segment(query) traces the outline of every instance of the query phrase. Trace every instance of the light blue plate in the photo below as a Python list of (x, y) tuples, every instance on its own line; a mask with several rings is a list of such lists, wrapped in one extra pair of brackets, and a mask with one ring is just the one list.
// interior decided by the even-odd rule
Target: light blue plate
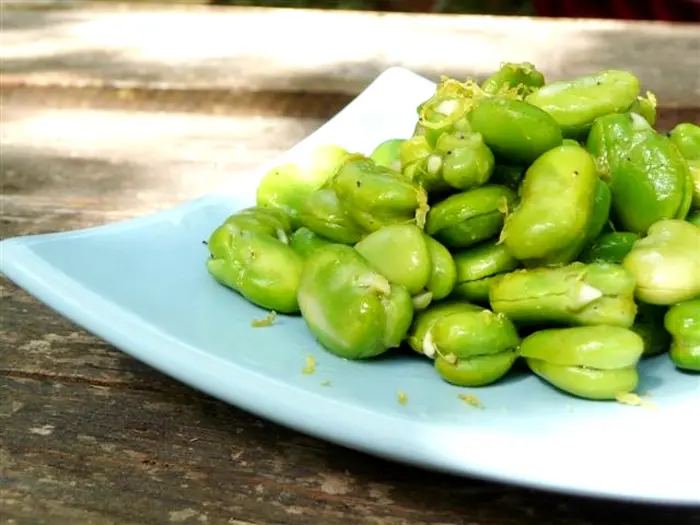
[[(136, 358), (193, 387), (256, 414), (305, 433), (383, 457), (445, 471), (552, 490), (630, 500), (700, 505), (700, 376), (676, 372), (665, 355), (643, 362), (641, 391), (649, 390), (659, 410), (601, 402), (587, 402), (564, 395), (529, 374), (513, 374), (497, 385), (475, 391), (485, 408), (474, 408), (456, 397), (464, 391), (441, 382), (428, 361), (409, 355), (365, 363), (347, 362), (328, 354), (312, 339), (300, 318), (280, 318), (273, 327), (251, 328), (251, 321), (267, 314), (213, 281), (204, 269), (208, 249), (202, 243), (221, 220), (237, 209), (253, 204), (256, 184), (271, 165), (299, 158), (320, 144), (331, 143), (368, 154), (381, 140), (410, 134), (416, 121), (415, 106), (431, 94), (435, 84), (406, 70), (395, 68), (388, 70), (331, 121), (279, 159), (214, 195), (147, 217), (88, 230), (11, 239), (0, 243), (1, 270), (14, 282), (68, 318)], [(308, 354), (316, 357), (316, 372), (309, 375), (301, 373)], [(398, 403), (398, 390), (406, 392), (408, 403)]]

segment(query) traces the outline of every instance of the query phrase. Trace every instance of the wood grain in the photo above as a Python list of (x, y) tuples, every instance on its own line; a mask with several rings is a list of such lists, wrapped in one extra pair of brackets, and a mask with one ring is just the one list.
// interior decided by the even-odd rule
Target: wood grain
[[(5, 373), (0, 378), (0, 412), (5, 429), (3, 439), (3, 505), (0, 516), (7, 523), (41, 525), (118, 524), (263, 525), (351, 524), (356, 525), (535, 525), (546, 524), (589, 525), (604, 523), (631, 525), (667, 520), (675, 525), (698, 525), (698, 512), (595, 501), (531, 491), (426, 472), (383, 461), (319, 441), (262, 421), (181, 386), (166, 391), (129, 389), (48, 378), (31, 378)], [(77, 340), (64, 339), (56, 344), (85, 355), (91, 347)], [(155, 372), (143, 368), (144, 383), (152, 381)]]
[(530, 61), (537, 64), (550, 80), (584, 74), (603, 68), (627, 68), (640, 76), (645, 88), (655, 92), (664, 106), (694, 106), (700, 98), (700, 24), (674, 24), (604, 20), (533, 19), (524, 17), (475, 16), (210, 7), (87, 4), (67, 2), (58, 7), (14, 8), (3, 10), (2, 82), (39, 85), (78, 85), (249, 91), (288, 91), (358, 93), (387, 67), (403, 66), (434, 79), (442, 74), (463, 78), (467, 76), (484, 77), (504, 61)]
[[(490, 18), (477, 28), (471, 19), (350, 16), (347, 28), (326, 14), (247, 11), (228, 11), (215, 23), (210, 10), (177, 8), (71, 7), (61, 10), (3, 10), (2, 82), (1, 237), (76, 229), (131, 218), (195, 198), (275, 157), (337, 112), (382, 67), (393, 62), (414, 63), (433, 73), (439, 69), (423, 55), (413, 57), (411, 44), (401, 53), (399, 40), (390, 40), (381, 53), (371, 41), (359, 41), (350, 54), (346, 40), (359, 32), (368, 38), (415, 35), (433, 52), (446, 43), (492, 42), (508, 28), (530, 27), (522, 20), (498, 26)], [(603, 502), (436, 474), (387, 462), (314, 439), (259, 419), (180, 384), (94, 337), (0, 278), (0, 523), (11, 525), (577, 525), (700, 524), (699, 510)], [(243, 37), (232, 30), (272, 21), (283, 36), (297, 37), (299, 21), (331, 24), (284, 50), (245, 43), (240, 54), (231, 54)], [(659, 47), (650, 81), (675, 78), (697, 58), (684, 56), (677, 63), (658, 61), (675, 44), (689, 46), (688, 30), (653, 25), (647, 45)], [(697, 86), (685, 70), (683, 84), (667, 89), (668, 101), (682, 106), (661, 111), (660, 128), (667, 129), (680, 120), (700, 122)], [(448, 51), (442, 64), (457, 71), (479, 71), (493, 56), (457, 60), (457, 51)], [(325, 31), (336, 31), (327, 51), (347, 49), (337, 62), (310, 53)], [(100, 33), (108, 19), (140, 30), (131, 36), (144, 45), (139, 53), (119, 31)], [(191, 20), (193, 51), (188, 55), (172, 31)], [(583, 69), (583, 57), (562, 66), (556, 54), (542, 63), (552, 72)], [(146, 39), (146, 24), (157, 23), (163, 26), (163, 39)], [(624, 39), (621, 27), (602, 24), (601, 29)], [(283, 62), (301, 49), (309, 62)], [(622, 63), (636, 64), (640, 55), (631, 50)], [(635, 25), (629, 38), (644, 40)], [(591, 35), (592, 26), (570, 25)], [(548, 38), (560, 38), (559, 29), (549, 29)], [(599, 65), (613, 55), (596, 56)]]

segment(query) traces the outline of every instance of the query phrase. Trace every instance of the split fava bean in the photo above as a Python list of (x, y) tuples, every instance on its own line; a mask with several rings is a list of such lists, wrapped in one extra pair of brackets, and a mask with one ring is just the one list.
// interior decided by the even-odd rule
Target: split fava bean
[(425, 223), (425, 217), (429, 209), (426, 190), (391, 169), (375, 164), (371, 159), (358, 155), (351, 155), (340, 167), (332, 180), (331, 185), (344, 209), (353, 220), (368, 232), (375, 231), (386, 225), (408, 222), (412, 222), (423, 230)]
[(520, 325), (560, 324), (567, 325), (612, 325), (628, 328), (632, 326), (638, 309), (634, 300), (635, 282), (632, 274), (621, 265), (604, 263), (585, 264), (576, 262), (559, 268), (548, 268), (522, 269), (505, 274), (492, 285), (489, 292), (490, 305), (494, 312), (502, 313)]
[(487, 385), (503, 377), (511, 368), (517, 357), (517, 349), (520, 339), (515, 326), (506, 316), (494, 313), (486, 308), (479, 311), (465, 311), (447, 314), (439, 318), (430, 328), (424, 341), (424, 352), (435, 356), (435, 368), (442, 378), (453, 384), (466, 387), (474, 387)]
[(477, 304), (488, 303), (490, 286), (495, 280), (496, 276), (507, 273), (520, 267), (521, 263), (511, 255), (504, 245), (499, 243), (494, 239), (482, 243), (471, 248), (455, 252), (454, 257), (457, 275), (457, 283), (453, 295)]
[(399, 346), (410, 326), (413, 316), (413, 307), (410, 293), (404, 286), (392, 284), (383, 276), (371, 268), (368, 262), (352, 247), (336, 243), (316, 249), (305, 262), (299, 283), (298, 292), (299, 307), (307, 327), (326, 349), (339, 356), (350, 359), (363, 359), (379, 355), (391, 348)]
[(594, 326), (541, 330), (525, 338), (520, 345), (520, 355), (525, 358), (532, 371), (546, 381), (566, 392), (580, 397), (594, 399), (615, 399), (617, 395), (632, 392), (637, 386), (639, 379), (637, 365), (643, 353), (644, 345), (642, 338), (631, 330), (620, 327), (600, 325)]
[(415, 352), (426, 355), (427, 357), (434, 358), (434, 350), (430, 342), (431, 338), (426, 338), (430, 330), (436, 321), (444, 317), (453, 313), (466, 312), (475, 312), (484, 311), (483, 307), (462, 301), (448, 300), (440, 303), (435, 303), (431, 305), (426, 309), (416, 314), (409, 331), (407, 335), (407, 343)]
[(430, 253), (422, 231), (413, 224), (397, 224), (383, 227), (369, 235), (355, 245), (355, 249), (367, 260), (374, 269), (389, 279), (392, 283), (404, 285), (413, 296), (424, 290), (431, 276), (432, 267)]
[[(303, 258), (287, 244), (287, 238), (283, 239), (258, 229), (242, 227), (233, 216), (216, 229), (209, 238), (208, 247), (211, 255), (206, 264), (208, 271), (217, 282), (234, 290), (254, 304), (281, 313), (291, 314), (299, 311), (297, 293), (303, 265)], [(269, 217), (265, 211), (260, 211), (259, 218)]]
[(354, 244), (364, 237), (366, 231), (356, 223), (348, 213), (335, 192), (332, 188), (322, 188), (315, 191), (308, 196), (301, 208), (300, 218), (303, 225), (317, 235), (327, 238), (334, 242), (345, 244)]

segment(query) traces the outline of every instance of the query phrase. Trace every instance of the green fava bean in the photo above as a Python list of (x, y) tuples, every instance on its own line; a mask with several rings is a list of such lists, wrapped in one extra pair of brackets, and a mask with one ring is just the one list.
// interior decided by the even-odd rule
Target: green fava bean
[(511, 368), (517, 357), (517, 349), (520, 339), (514, 325), (506, 316), (495, 314), (488, 309), (477, 311), (452, 313), (441, 317), (434, 323), (424, 338), (423, 353), (435, 359), (435, 369), (444, 380), (455, 385), (469, 387), (484, 386), (493, 383), (504, 376)]
[(646, 236), (637, 241), (622, 263), (634, 278), (636, 283), (635, 294), (638, 300), (651, 304), (670, 305), (692, 299), (700, 295), (700, 228), (686, 221), (670, 219), (659, 221), (651, 226)]
[(653, 129), (646, 120), (637, 114), (631, 113), (617, 114), (617, 113), (606, 115), (595, 120), (585, 141), (586, 147), (594, 157), (600, 174), (603, 179), (610, 183), (612, 171), (621, 155), (629, 148), (638, 132), (647, 132)]
[(677, 367), (681, 369), (700, 372), (700, 298), (683, 302), (675, 305), (669, 309), (664, 318), (664, 326), (673, 339), (670, 349), (670, 358)]
[(526, 62), (521, 63), (505, 63), (495, 72), (486, 79), (482, 84), (483, 91), (491, 95), (495, 95), (505, 93), (514, 90), (522, 97), (526, 96), (541, 87), (545, 84), (545, 78), (543, 74), (537, 70), (533, 64)]
[[(436, 112), (427, 112), (421, 116), (415, 127), (412, 138), (422, 138), (430, 150), (434, 147), (440, 135), (446, 132), (448, 133), (454, 131), (458, 126), (462, 127), (468, 124), (465, 116), (460, 117), (456, 123), (445, 117), (447, 116)], [(457, 103), (457, 107), (463, 107), (462, 103)], [(419, 107), (419, 114), (421, 113), (423, 105)]]
[(452, 254), (441, 244), (430, 236), (424, 234), (426, 242), (430, 255), (432, 268), (430, 277), (427, 286), (427, 290), (431, 295), (432, 300), (440, 300), (446, 298), (453, 290), (457, 281), (457, 269)]
[(224, 224), (232, 225), (241, 230), (245, 230), (271, 236), (276, 238), (287, 245), (291, 231), (291, 224), (288, 216), (282, 210), (271, 208), (261, 208), (251, 207), (239, 211), (227, 218)]
[(504, 186), (488, 184), (476, 189), (452, 195), (432, 206), (428, 214), (425, 231), (429, 235), (434, 237), (447, 247), (455, 249), (464, 248), (495, 236), (502, 229), (505, 215), (516, 198), (515, 192)]
[(324, 188), (315, 191), (307, 198), (301, 209), (300, 217), (303, 225), (315, 233), (337, 243), (346, 244), (354, 244), (363, 238), (366, 233), (350, 216), (341, 203), (335, 191), (331, 188)]
[(598, 177), (592, 156), (584, 149), (578, 146), (562, 145), (543, 154), (528, 168), (520, 190), (520, 203), (506, 219), (500, 238), (513, 256), (522, 261), (537, 260), (539, 264), (548, 264), (548, 258), (557, 259), (560, 251), (566, 249), (580, 237), (585, 236), (593, 211)]
[[(434, 303), (424, 310), (416, 314), (407, 335), (407, 342), (414, 351), (420, 354), (424, 354), (424, 345), (430, 343), (430, 339), (425, 339), (434, 324), (441, 318), (454, 313), (465, 312), (478, 312), (483, 310), (482, 307), (465, 302), (457, 301), (446, 301), (438, 303)], [(432, 353), (432, 346), (430, 346), (427, 351)]]
[(667, 311), (667, 308), (643, 303), (639, 303), (637, 316), (631, 329), (643, 338), (644, 344), (643, 357), (649, 357), (663, 353), (668, 350), (671, 343), (671, 338), (664, 326), (664, 317)]
[(472, 281), (466, 281), (456, 285), (453, 294), (454, 297), (466, 300), (476, 304), (488, 306), (489, 300), (489, 295), (491, 287), (505, 274), (497, 274)]
[(330, 240), (316, 234), (305, 226), (298, 229), (291, 235), (289, 243), (290, 247), (305, 259), (306, 258), (317, 249), (332, 243)]
[[(443, 78), (436, 87), (435, 93), (418, 107), (419, 120), (414, 135), (424, 136), (431, 147), (435, 146), (437, 140), (441, 134), (470, 130), (466, 115), (473, 108), (475, 100), (489, 96), (473, 81), (460, 82), (454, 79)], [(512, 97), (517, 97), (517, 93), (513, 93)]]
[(315, 149), (305, 162), (291, 163), (276, 167), (269, 171), (262, 179), (257, 188), (256, 201), (257, 207), (264, 207), (279, 208), (289, 215), (292, 220), (292, 225), (295, 229), (301, 226), (300, 211), (304, 202), (309, 195), (328, 181), (349, 154), (345, 149), (332, 145), (325, 145)]
[(353, 248), (347, 245), (333, 244), (315, 250), (309, 257), (303, 267), (298, 292), (299, 306), (304, 320), (310, 331), (329, 352), (347, 359), (364, 359), (376, 356), (400, 345), (407, 333), (413, 319), (412, 299), (407, 289), (400, 285), (393, 285), (380, 274), (372, 269), (367, 261)]
[(551, 115), (560, 126), (565, 137), (581, 137), (590, 127), (596, 118), (612, 113), (617, 113), (628, 110), (635, 102), (640, 93), (640, 83), (638, 78), (630, 72), (610, 69), (568, 80), (551, 82), (526, 97), (524, 101), (539, 107)]
[(457, 252), (453, 255), (457, 270), (457, 285), (454, 291), (454, 296), (479, 304), (488, 303), (488, 293), (490, 284), (494, 282), (493, 277), (499, 274), (507, 273), (520, 267), (521, 263), (511, 255), (505, 247), (494, 240), (489, 240), (471, 248)]
[(393, 170), (394, 171), (401, 172), (402, 166), (400, 153), (402, 144), (406, 141), (403, 139), (390, 139), (383, 142), (376, 147), (370, 156), (370, 157), (376, 164)]
[(475, 387), (486, 386), (494, 383), (506, 375), (512, 367), (518, 357), (516, 350), (512, 349), (491, 355), (485, 355), (475, 358), (458, 360), (454, 363), (447, 359), (438, 356), (434, 362), (434, 368), (445, 381), (453, 385), (464, 387)]
[(241, 229), (231, 222), (220, 225), (212, 234), (208, 242), (211, 257), (206, 263), (208, 272), (221, 284), (235, 291), (257, 306), (286, 314), (298, 313), (297, 292), (303, 264), (303, 258), (286, 244), (275, 237), (255, 231)]
[(657, 133), (637, 114), (611, 114), (596, 120), (588, 137), (587, 148), (594, 155), (601, 176), (610, 186), (612, 197), (612, 212), (615, 222), (622, 230), (642, 234), (654, 223), (662, 219), (683, 218), (687, 215), (692, 200), (692, 183), (687, 162), (667, 136)]
[(498, 157), (510, 161), (527, 165), (533, 162), (541, 155), (547, 151), (562, 144), (562, 134), (559, 125), (549, 114), (538, 107), (519, 100), (495, 99), (486, 99), (479, 102), (476, 106), (468, 115), (469, 124), (473, 131), (481, 134), (485, 143), (494, 153)]
[(612, 232), (603, 234), (595, 240), (595, 242), (584, 251), (579, 258), (580, 261), (587, 263), (598, 262), (617, 263), (621, 263), (625, 257), (631, 250), (635, 242), (640, 238), (639, 234), (628, 232)]
[(376, 164), (369, 159), (358, 155), (353, 155), (338, 170), (332, 182), (332, 186), (344, 208), (353, 220), (368, 232), (378, 231), (383, 226), (401, 223), (415, 223), (420, 229), (424, 228), (426, 216), (429, 209), (426, 191), (422, 188), (399, 173)]
[(637, 114), (643, 117), (651, 127), (655, 126), (657, 118), (657, 100), (655, 96), (652, 92), (647, 92), (646, 97), (639, 96), (635, 102), (631, 107), (629, 111)]
[(554, 268), (539, 268), (513, 271), (504, 275), (490, 287), (489, 302), (494, 312), (506, 314), (513, 321), (523, 326), (545, 324), (584, 325), (610, 325), (628, 328), (632, 326), (638, 309), (634, 300), (635, 282), (632, 274), (620, 265), (604, 263), (594, 263), (587, 265), (577, 261), (566, 266)]
[(529, 368), (538, 376), (560, 390), (581, 398), (593, 400), (611, 400), (616, 399), (618, 395), (632, 392), (637, 386), (639, 382), (639, 374), (636, 368), (632, 367), (609, 370), (598, 370), (582, 367), (572, 367), (557, 365), (534, 359), (526, 359)]
[(700, 210), (698, 210), (690, 213), (687, 218), (687, 222), (688, 222), (700, 228)]
[(669, 134), (671, 140), (679, 150), (682, 155), (688, 160), (700, 160), (700, 126), (692, 123), (680, 123), (673, 128)]
[(600, 179), (596, 180), (596, 190), (594, 198), (593, 209), (587, 226), (584, 234), (578, 238), (567, 247), (547, 258), (546, 263), (550, 265), (563, 264), (569, 263), (577, 259), (581, 254), (584, 248), (594, 243), (608, 223), (611, 207), (611, 193), (607, 184)]
[(700, 160), (688, 160), (687, 162), (693, 187), (691, 205), (694, 208), (700, 208)]
[(442, 158), (438, 155), (433, 155), (433, 148), (428, 142), (425, 136), (414, 136), (403, 143), (401, 147), (400, 153), (404, 176), (411, 180), (423, 188), (429, 193), (442, 192), (449, 190), (451, 186), (442, 178)]
[(442, 177), (447, 184), (453, 188), (463, 191), (478, 187), (488, 182), (494, 170), (495, 162), (493, 154), (484, 142), (481, 134), (468, 132), (458, 132), (454, 134), (442, 134), (437, 141), (435, 151), (427, 160), (427, 169), (431, 170), (431, 162), (437, 165), (439, 160), (439, 168), (442, 172)]
[(525, 338), (520, 345), (520, 355), (525, 358), (531, 370), (544, 380), (563, 391), (579, 397), (598, 400), (615, 399), (617, 395), (631, 392), (637, 387), (639, 379), (637, 365), (642, 355), (644, 346), (642, 338), (633, 331), (620, 327), (600, 325), (593, 326), (540, 330)]
[(405, 286), (411, 295), (415, 295), (424, 290), (428, 284), (432, 271), (432, 263), (428, 246), (423, 231), (411, 224), (397, 224), (384, 227), (370, 234), (355, 245), (355, 249), (367, 260), (373, 269), (381, 274), (393, 283)]
[(444, 133), (439, 136), (434, 149), (429, 149), (424, 137), (414, 137), (404, 144), (402, 150), (402, 158), (405, 165), (404, 175), (420, 185), (430, 193), (446, 191), (452, 189), (468, 190), (485, 184), (493, 173), (494, 159), (492, 152), (484, 143), (480, 134), (458, 131), (454, 133)]

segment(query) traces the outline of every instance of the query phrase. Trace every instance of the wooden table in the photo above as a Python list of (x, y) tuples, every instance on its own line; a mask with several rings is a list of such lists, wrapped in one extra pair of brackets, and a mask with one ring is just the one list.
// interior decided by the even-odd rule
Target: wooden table
[[(400, 64), (429, 75), (482, 76), (501, 61), (531, 59), (552, 78), (613, 66), (636, 70), (664, 104), (662, 128), (682, 119), (700, 122), (700, 52), (697, 26), (672, 28), (666, 25), (537, 21), (510, 19), (241, 10), (71, 5), (67, 7), (9, 8), (3, 13), (2, 82), (2, 236), (69, 230), (123, 220), (171, 206), (204, 194), (286, 149), (327, 120), (386, 66)], [(435, 474), (387, 462), (322, 442), (258, 419), (171, 380), (73, 325), (3, 278), (0, 342), (0, 523), (8, 525), (283, 525), (451, 525), (630, 524), (645, 523), (700, 524), (700, 510), (654, 507), (584, 499)], [(650, 453), (663, 453), (664, 444), (650, 443)], [(255, 35), (262, 31), (281, 40), (276, 43)]]

